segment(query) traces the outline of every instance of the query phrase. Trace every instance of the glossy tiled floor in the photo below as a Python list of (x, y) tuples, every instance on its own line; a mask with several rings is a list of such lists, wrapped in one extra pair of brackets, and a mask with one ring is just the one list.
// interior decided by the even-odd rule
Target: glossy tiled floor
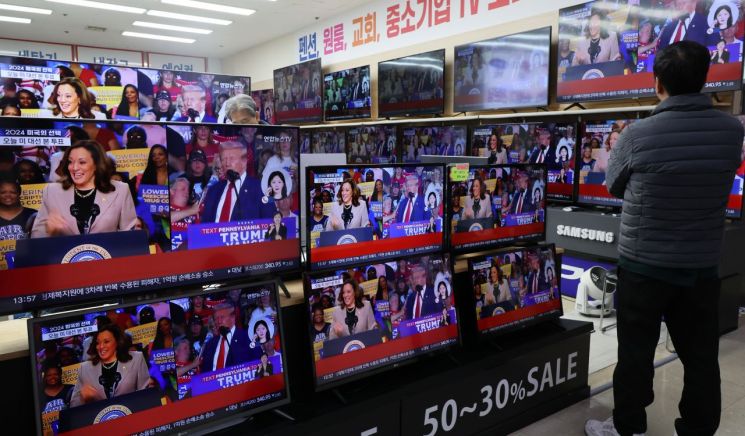
[[(745, 435), (745, 318), (741, 317), (739, 329), (721, 338), (719, 357), (722, 381), (722, 411), (721, 424), (717, 435), (724, 436)], [(535, 423), (513, 434), (524, 436), (555, 434), (553, 435), (579, 436), (584, 435), (584, 422), (588, 419), (607, 419), (611, 414), (613, 403), (613, 391), (609, 389), (586, 400)], [(683, 386), (683, 367), (678, 359), (656, 369), (654, 382), (655, 400), (654, 404), (647, 408), (648, 422), (647, 435), (652, 436), (662, 435), (669, 436), (674, 432), (673, 421), (678, 415), (677, 406)], [(593, 374), (590, 378), (591, 386), (596, 387), (608, 382), (612, 376), (612, 367)], [(667, 355), (663, 344), (658, 349), (658, 358)]]

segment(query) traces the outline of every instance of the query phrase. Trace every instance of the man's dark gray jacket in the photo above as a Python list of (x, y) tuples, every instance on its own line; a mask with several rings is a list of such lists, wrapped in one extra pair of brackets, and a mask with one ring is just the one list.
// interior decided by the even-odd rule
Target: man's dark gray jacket
[(743, 127), (739, 120), (713, 108), (709, 96), (702, 94), (688, 94), (670, 97), (657, 106), (650, 117), (629, 125), (621, 134), (611, 153), (606, 178), (607, 187), (611, 194), (624, 200), (618, 251), (625, 258), (648, 265), (672, 268), (704, 268), (718, 265), (722, 243), (725, 211), (743, 145)]

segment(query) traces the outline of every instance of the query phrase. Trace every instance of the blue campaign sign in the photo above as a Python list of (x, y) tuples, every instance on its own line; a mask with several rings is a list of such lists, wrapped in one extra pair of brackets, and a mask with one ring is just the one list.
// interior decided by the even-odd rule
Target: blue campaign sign
[(561, 291), (563, 296), (567, 296), (572, 298), (576, 298), (577, 290), (582, 274), (596, 265), (606, 269), (613, 269), (616, 265), (612, 263), (585, 259), (564, 254), (562, 258)]
[[(273, 223), (273, 219), (259, 219), (255, 220), (222, 223), (192, 224), (188, 226), (188, 233), (189, 249), (205, 248), (251, 244), (268, 241), (267, 236)], [(294, 217), (282, 218), (282, 223), (286, 228), (286, 239), (297, 239), (297, 219)]]

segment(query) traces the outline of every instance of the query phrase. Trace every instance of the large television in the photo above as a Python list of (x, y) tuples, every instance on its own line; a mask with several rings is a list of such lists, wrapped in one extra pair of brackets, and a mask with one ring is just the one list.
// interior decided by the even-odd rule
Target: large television
[(371, 126), (360, 126), (352, 127), (347, 130), (346, 150), (347, 156), (347, 160), (349, 164), (375, 164), (394, 163), (398, 162), (398, 157), (399, 153), (396, 140), (397, 130), (396, 126), (384, 125), (373, 125)]
[(259, 113), (260, 120), (269, 124), (276, 124), (276, 120), (274, 112), (274, 94), (273, 89), (265, 89), (261, 90), (252, 90), (251, 95), (255, 102)]
[[(711, 64), (704, 91), (713, 92), (741, 89), (742, 77), (743, 38), (745, 31), (742, 22), (743, 18), (737, 2), (721, 1), (652, 2), (658, 6), (650, 6), (650, 2), (610, 2), (596, 0), (561, 9), (559, 13), (559, 34), (557, 72), (557, 101), (561, 103), (655, 96), (653, 73), (654, 58), (659, 50), (681, 39), (695, 41), (707, 47), (711, 55)], [(688, 16), (684, 22), (678, 19), (682, 16)]]
[(454, 74), (454, 97), (453, 108), (454, 112), (464, 112), (529, 107), (542, 107), (548, 105), (549, 66), (551, 39), (551, 26), (538, 29), (467, 44), (455, 47)]
[(297, 64), (274, 70), (273, 76), (274, 80), (275, 115), (277, 123), (304, 122), (322, 122), (323, 109), (322, 94), (322, 71), (320, 58)]
[(555, 201), (571, 201), (574, 197), (574, 160), (577, 128), (575, 123), (560, 123), (549, 122), (545, 123), (480, 125), (472, 128), (471, 143), (471, 151), (474, 156), (487, 157), (490, 164), (514, 163), (545, 163), (548, 170), (548, 182), (547, 199)]
[[(17, 105), (23, 117), (41, 117), (64, 116), (74, 118), (79, 114), (81, 118), (164, 121), (223, 122), (225, 116), (223, 104), (230, 96), (250, 93), (251, 77), (150, 68), (104, 65), (100, 64), (15, 57), (0, 57), (0, 76), (4, 98), (0, 100), (0, 106)], [(55, 85), (67, 78), (79, 79), (73, 84), (61, 84), (62, 91), (74, 92), (79, 96), (73, 103), (62, 106), (54, 103)], [(86, 91), (87, 97), (81, 99), (76, 86)]]
[[(174, 124), (110, 121), (13, 118), (1, 118), (0, 139), (5, 145), (0, 151), (0, 177), (19, 218), (0, 226), (0, 253), (0, 312), (13, 312), (35, 307), (59, 305), (77, 300), (87, 300), (205, 281), (299, 269), (298, 128), (223, 124)], [(251, 243), (262, 249), (244, 250)]]
[(435, 126), (403, 127), (402, 152), (402, 161), (405, 163), (416, 162), (420, 162), (422, 155), (457, 156), (464, 156), (468, 154), (467, 145), (467, 127), (464, 125), (453, 125), (449, 126)]
[(580, 141), (577, 148), (576, 173), (578, 181), (578, 193), (577, 202), (584, 205), (620, 207), (624, 200), (612, 196), (608, 191), (605, 181), (606, 172), (611, 151), (624, 128), (637, 120), (632, 119), (589, 121), (581, 123)]
[(468, 259), (468, 282), (462, 286), (470, 286), (473, 291), (473, 308), (476, 314), (478, 332), (483, 335), (501, 333), (559, 317), (562, 313), (560, 286), (560, 266), (557, 261), (553, 244), (549, 245), (507, 249), (483, 256)]
[(371, 97), (371, 90), (370, 65), (347, 69), (324, 75), (324, 114), (327, 121), (370, 117), (372, 104)]
[[(735, 179), (726, 210), (727, 217), (734, 219), (741, 219), (743, 212), (743, 191), (745, 187), (745, 139), (743, 143), (743, 148), (741, 156), (742, 163), (736, 173)], [(745, 126), (745, 116), (738, 116), (738, 118)]]
[(447, 190), (449, 194), (449, 203), (446, 208), (446, 214), (450, 227), (450, 248), (457, 252), (498, 247), (519, 241), (539, 241), (544, 239), (545, 235), (547, 169), (544, 164), (502, 164), (504, 165), (468, 166), (467, 171), (457, 166), (449, 167)]
[(276, 283), (272, 281), (219, 289), (190, 291), (176, 297), (142, 301), (135, 304), (93, 308), (54, 316), (31, 319), (28, 324), (37, 434), (91, 433), (102, 434), (132, 434), (168, 432), (201, 432), (225, 420), (248, 416), (289, 402), (284, 344)]
[(309, 236), (308, 263), (310, 269), (314, 270), (347, 266), (370, 261), (381, 261), (396, 257), (434, 252), (443, 249), (443, 165), (408, 166), (400, 165), (372, 165), (316, 166), (307, 168), (306, 180), (308, 216), (307, 231)]
[(308, 327), (313, 354), (315, 382), (318, 389), (323, 389), (393, 367), (427, 353), (448, 348), (458, 342), (458, 323), (453, 295), (452, 276), (449, 255), (435, 254), (421, 257), (408, 257), (381, 263), (367, 262), (354, 267), (310, 274), (306, 277), (305, 290), (308, 312)]
[(430, 114), (439, 114), (444, 112), (444, 79), (445, 49), (433, 51), (386, 61), (378, 63), (378, 116), (383, 117)]

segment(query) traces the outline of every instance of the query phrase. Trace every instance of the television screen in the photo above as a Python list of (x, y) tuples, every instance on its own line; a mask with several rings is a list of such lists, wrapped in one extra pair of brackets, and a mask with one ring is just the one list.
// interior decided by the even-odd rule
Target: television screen
[[(330, 128), (328, 129), (315, 129), (311, 131), (309, 147), (309, 153), (319, 154), (328, 153), (346, 153), (346, 131), (342, 128), (334, 129)], [(393, 136), (395, 139), (395, 134)]]
[(547, 200), (572, 201), (574, 192), (574, 157), (576, 137), (576, 123), (536, 123), (534, 124), (508, 124), (486, 125), (474, 127), (472, 131), (471, 149), (474, 156), (488, 157), (489, 164), (516, 163), (546, 163), (548, 171), (548, 185)]
[(711, 64), (704, 90), (711, 92), (740, 89), (742, 78), (743, 37), (745, 32), (742, 22), (743, 18), (738, 1), (723, 0), (644, 2), (644, 7), (637, 1), (608, 2), (597, 0), (562, 9), (559, 13), (559, 38), (557, 99), (560, 103), (655, 96), (652, 70), (656, 53), (676, 41), (685, 40), (695, 41), (707, 47), (710, 53)]
[(396, 144), (396, 127), (387, 125), (379, 125), (377, 126), (368, 126), (352, 127), (347, 130), (347, 143), (346, 141), (347, 162), (351, 164), (365, 164), (394, 163), (398, 161), (398, 150)]
[[(55, 117), (163, 121), (222, 122), (225, 116), (222, 105), (229, 97), (250, 92), (251, 81), (249, 77), (182, 71), (163, 70), (15, 57), (0, 57), (0, 75), (3, 97), (0, 101), (0, 106), (16, 106), (24, 117)], [(71, 103), (58, 104), (56, 96), (66, 91), (78, 95)], [(84, 90), (87, 98), (80, 98)], [(66, 83), (58, 84), (66, 78)]]
[(274, 113), (274, 96), (273, 89), (266, 89), (262, 90), (251, 91), (252, 98), (253, 98), (259, 111), (260, 120), (269, 124), (276, 124), (276, 119)]
[(268, 282), (206, 293), (201, 290), (188, 296), (144, 302), (131, 305), (91, 309), (51, 317), (35, 318), (28, 323), (38, 434), (65, 434), (69, 432), (107, 434), (173, 433), (203, 429), (227, 418), (254, 413), (289, 402), (276, 283)]
[(445, 49), (424, 53), (378, 63), (378, 115), (382, 117), (427, 114), (439, 114), (444, 112), (444, 77)]
[(316, 387), (324, 387), (378, 370), (391, 367), (422, 354), (445, 348), (457, 342), (458, 332), (449, 255), (436, 254), (429, 256), (403, 258), (385, 263), (367, 263), (348, 269), (315, 273), (306, 278), (306, 295), (309, 311), (309, 329), (314, 359)]
[(308, 206), (309, 214), (307, 226), (309, 238), (309, 265), (312, 270), (346, 266), (368, 261), (378, 261), (408, 255), (413, 255), (441, 250), (443, 243), (442, 214), (443, 184), (443, 165), (415, 166), (385, 165), (381, 166), (349, 166), (309, 167), (307, 171)]
[(403, 157), (403, 162), (420, 162), (420, 155), (461, 156), (467, 155), (467, 130), (466, 126), (426, 126), (422, 127), (403, 127), (403, 145), (402, 149)]
[[(741, 157), (742, 163), (736, 173), (735, 179), (727, 207), (727, 217), (730, 218), (738, 219), (742, 218), (743, 204), (743, 193), (745, 182), (745, 140), (744, 140), (742, 153)], [(745, 116), (738, 116), (738, 118), (745, 126)]]
[(465, 174), (452, 167), (448, 179), (449, 205), (446, 211), (451, 225), (450, 239), (451, 249), (458, 250), (489, 248), (517, 241), (542, 240), (545, 234), (545, 210), (546, 170), (545, 165), (536, 164), (526, 165), (513, 165), (470, 166)]
[(370, 65), (353, 68), (326, 74), (324, 78), (324, 112), (326, 120), (337, 120), (359, 118), (370, 118), (371, 110)]
[(318, 59), (274, 70), (274, 79), (275, 115), (277, 123), (298, 122), (320, 122), (322, 118), (322, 79), (321, 60)]
[(623, 200), (615, 197), (610, 194), (605, 183), (605, 176), (611, 151), (624, 128), (635, 121), (634, 119), (623, 120), (586, 121), (582, 124), (582, 128), (576, 166), (578, 175), (578, 202), (582, 204), (604, 206), (622, 206)]
[(454, 74), (454, 112), (463, 112), (524, 107), (542, 107), (548, 104), (549, 61), (550, 53), (551, 27), (537, 29), (455, 47)]
[[(298, 177), (297, 129), (292, 127), (189, 124), (160, 124), (139, 122), (2, 118), (0, 122), (0, 141), (7, 145), (0, 149), (2, 192), (7, 192), (9, 205), (18, 215), (10, 222), (0, 222), (0, 312), (20, 311), (27, 308), (56, 305), (76, 300), (91, 299), (215, 279), (299, 268)], [(267, 249), (242, 250), (239, 245), (256, 244)], [(97, 261), (94, 268), (84, 261)]]
[(470, 282), (473, 289), (478, 332), (485, 334), (509, 330), (548, 318), (558, 318), (562, 313), (561, 295), (559, 290), (560, 268), (556, 261), (553, 244), (548, 246), (512, 249), (477, 258), (468, 259)]

